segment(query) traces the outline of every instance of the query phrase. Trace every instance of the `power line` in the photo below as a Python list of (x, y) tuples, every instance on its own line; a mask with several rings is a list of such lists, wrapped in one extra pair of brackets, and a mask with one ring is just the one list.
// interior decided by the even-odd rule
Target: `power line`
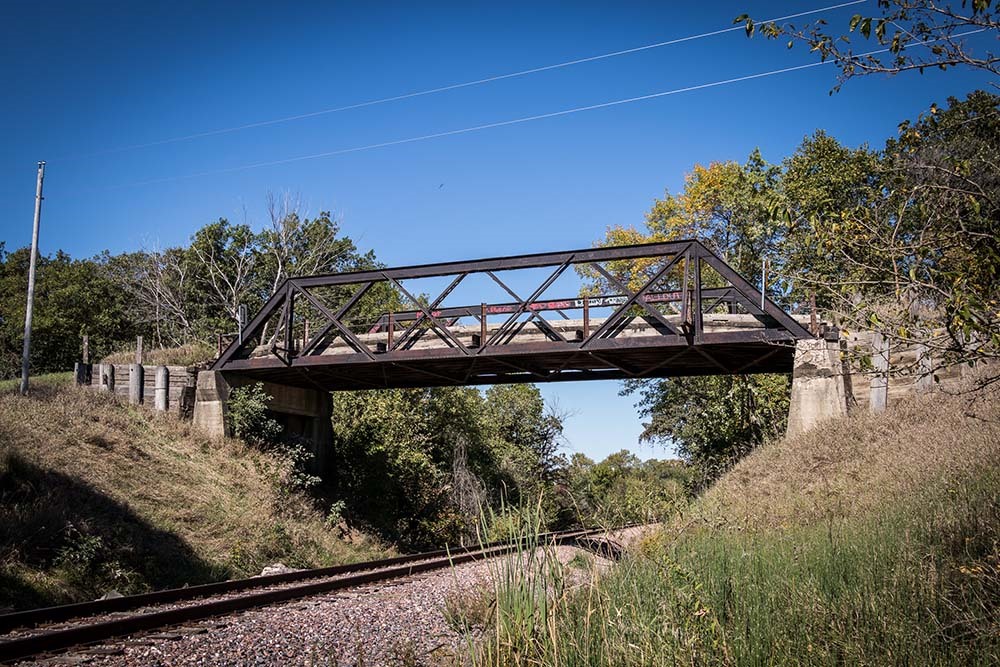
[[(90, 156), (130, 151), (181, 142), (299, 120), (424, 96), (460, 89), (601, 60), (706, 38), (745, 29), (742, 25), (726, 28), (616, 51), (484, 78), (341, 106), (273, 119), (164, 139), (152, 142), (104, 150), (85, 155)], [(764, 22), (778, 22), (829, 11), (867, 2), (869, 0), (852, 0), (847, 2), (770, 19)]]
[[(347, 154), (475, 132), (495, 128), (513, 125), (627, 104), (752, 80), (833, 64), (833, 59), (778, 69), (638, 96), (529, 116), (384, 142), (270, 161), (259, 162), (185, 175), (146, 180), (112, 187), (117, 188), (148, 185), (229, 173)], [(855, 57), (866, 57), (890, 52), (889, 47), (859, 54)], [(985, 32), (985, 28), (952, 35), (953, 39)], [(942, 40), (936, 39), (916, 43), (911, 46), (921, 46)]]
[(277, 160), (261, 162), (179, 176), (142, 181), (118, 187), (139, 186), (234, 172), (340, 155), (452, 136), (517, 124), (621, 105), (755, 79), (826, 65), (833, 61), (822, 61), (738, 77), (639, 96), (530, 116), (435, 133), (402, 139)]

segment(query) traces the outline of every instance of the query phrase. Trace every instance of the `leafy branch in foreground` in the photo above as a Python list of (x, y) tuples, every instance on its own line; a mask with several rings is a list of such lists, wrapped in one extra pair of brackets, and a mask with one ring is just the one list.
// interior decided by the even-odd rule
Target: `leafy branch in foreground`
[[(758, 33), (770, 39), (788, 39), (788, 47), (792, 48), (796, 42), (803, 42), (824, 61), (834, 61), (841, 70), (835, 91), (852, 77), (874, 74), (894, 74), (915, 70), (922, 73), (929, 68), (947, 69), (958, 66), (1000, 75), (1000, 56), (987, 48), (970, 44), (969, 36), (978, 35), (988, 39), (1000, 37), (1000, 11), (991, 0), (963, 0), (959, 3), (943, 3), (932, 0), (879, 0), (880, 16), (853, 15), (848, 24), (846, 34), (840, 34), (827, 28), (827, 22), (821, 19), (804, 26), (772, 22), (756, 23), (747, 13), (737, 17), (733, 23), (744, 24), (749, 38)], [(851, 40), (852, 35), (864, 38), (860, 50)], [(879, 52), (870, 53), (876, 45)]]

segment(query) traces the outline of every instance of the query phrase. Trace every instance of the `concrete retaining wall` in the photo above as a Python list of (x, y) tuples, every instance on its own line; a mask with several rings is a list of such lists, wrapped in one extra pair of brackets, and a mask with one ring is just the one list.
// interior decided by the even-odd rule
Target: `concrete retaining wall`
[[(195, 388), (198, 369), (194, 367), (176, 366), (166, 366), (168, 374), (167, 410), (177, 414), (184, 418), (191, 418), (193, 412)], [(129, 400), (130, 372), (131, 364), (77, 364), (76, 369), (77, 384), (88, 386), (96, 391), (105, 388), (101, 370), (102, 366), (113, 368), (115, 395), (125, 401)], [(142, 403), (153, 407), (158, 370), (161, 366), (143, 365)]]

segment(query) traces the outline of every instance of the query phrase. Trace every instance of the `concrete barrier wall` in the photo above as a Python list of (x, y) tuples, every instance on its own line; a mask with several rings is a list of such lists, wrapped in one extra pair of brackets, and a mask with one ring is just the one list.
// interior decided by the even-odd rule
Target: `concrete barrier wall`
[[(934, 373), (936, 382), (933, 377), (921, 384), (922, 372), (918, 357), (922, 354), (918, 345), (906, 344), (889, 339), (889, 364), (887, 402), (891, 404), (908, 395), (919, 393), (934, 387), (954, 388), (961, 383), (965, 366), (960, 364), (937, 369)], [(876, 353), (873, 345), (875, 336), (874, 331), (858, 331), (840, 335), (845, 347), (843, 355), (849, 368), (851, 385), (856, 406), (866, 408), (871, 405), (871, 391), (872, 379), (876, 377), (873, 359)], [(937, 366), (935, 359), (930, 359), (930, 367)]]
[(792, 435), (806, 431), (825, 420), (845, 415), (854, 410), (882, 411), (907, 396), (941, 389), (956, 388), (963, 381), (965, 365), (954, 365), (938, 368), (939, 362), (922, 346), (883, 337), (872, 331), (844, 333), (831, 330), (824, 337), (797, 342), (787, 432)]

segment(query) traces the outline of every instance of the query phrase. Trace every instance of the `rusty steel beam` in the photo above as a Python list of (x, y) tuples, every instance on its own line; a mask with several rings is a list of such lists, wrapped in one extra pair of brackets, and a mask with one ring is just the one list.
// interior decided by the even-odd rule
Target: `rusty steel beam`
[(397, 279), (440, 277), (458, 274), (555, 266), (571, 260), (574, 264), (596, 261), (622, 260), (675, 254), (696, 241), (676, 241), (672, 242), (641, 244), (602, 248), (591, 248), (579, 250), (531, 254), (464, 261), (417, 265), (388, 269), (382, 269), (311, 276), (295, 279), (301, 287), (337, 285), (384, 279), (390, 277)]
[[(294, 278), (284, 283), (244, 330), (243, 344), (232, 343), (220, 356), (212, 368), (334, 388), (412, 386), (447, 384), (491, 383), (622, 377), (662, 377), (680, 374), (735, 373), (753, 369), (776, 370), (791, 366), (788, 345), (810, 333), (698, 241), (673, 242), (528, 255)], [(349, 329), (347, 316), (369, 289), (381, 281), (411, 301), (419, 310), (384, 313), (362, 323), (365, 331), (381, 338), (374, 351)], [(619, 295), (539, 301), (541, 296), (569, 267), (589, 264)], [(484, 273), (516, 301), (509, 303), (454, 307), (442, 305), (467, 275)], [(731, 314), (737, 304), (760, 323), (753, 328), (711, 332), (705, 330), (704, 314), (727, 302)], [(310, 334), (297, 355), (290, 341), (297, 299), (305, 299), (328, 320)], [(555, 266), (546, 279), (524, 300), (494, 272)], [(656, 268), (635, 291), (601, 263), (641, 258), (656, 259)], [(452, 276), (449, 286), (426, 306), (402, 284), (407, 279)], [(274, 339), (283, 333), (286, 359), (276, 355), (249, 357), (270, 320), (281, 311)], [(334, 310), (310, 291), (315, 287), (361, 285), (347, 301)], [(568, 320), (567, 310), (583, 310), (583, 329), (566, 335), (539, 313), (552, 310)], [(463, 317), (477, 323), (470, 348), (451, 328)], [(318, 352), (319, 345), (334, 331), (350, 346), (331, 355)], [(721, 287), (704, 287), (702, 270), (709, 266), (727, 283)], [(519, 334), (528, 324), (542, 331), (542, 341), (520, 342)], [(621, 335), (639, 316), (649, 329), (638, 335)], [(679, 327), (653, 304), (665, 303), (680, 315)], [(682, 260), (681, 278), (670, 277), (666, 291), (654, 290)], [(594, 307), (611, 307), (611, 315), (592, 325)], [(442, 341), (418, 348), (414, 345), (429, 331)], [(488, 316), (506, 315), (500, 326), (489, 330)], [(295, 373), (316, 372), (297, 379)]]
[[(563, 311), (568, 310), (584, 310), (585, 320), (590, 308), (619, 306), (627, 297), (621, 294), (587, 297), (571, 297), (540, 300), (529, 304), (529, 311), (554, 311), (570, 319)], [(423, 317), (421, 310), (408, 310), (382, 314), (371, 326), (368, 333), (376, 333), (384, 330), (388, 323), (389, 314), (393, 317), (396, 323), (408, 322)], [(478, 317), (483, 304), (477, 305), (439, 307), (431, 310), (436, 317)], [(715, 298), (714, 306), (721, 302), (734, 303), (744, 301), (731, 294), (734, 290), (730, 288), (704, 288), (703, 295), (708, 298)], [(676, 301), (683, 301), (683, 291), (649, 292), (644, 297), (648, 303), (668, 303)], [(509, 315), (521, 304), (520, 302), (486, 303), (487, 314), (494, 315), (502, 314)]]

